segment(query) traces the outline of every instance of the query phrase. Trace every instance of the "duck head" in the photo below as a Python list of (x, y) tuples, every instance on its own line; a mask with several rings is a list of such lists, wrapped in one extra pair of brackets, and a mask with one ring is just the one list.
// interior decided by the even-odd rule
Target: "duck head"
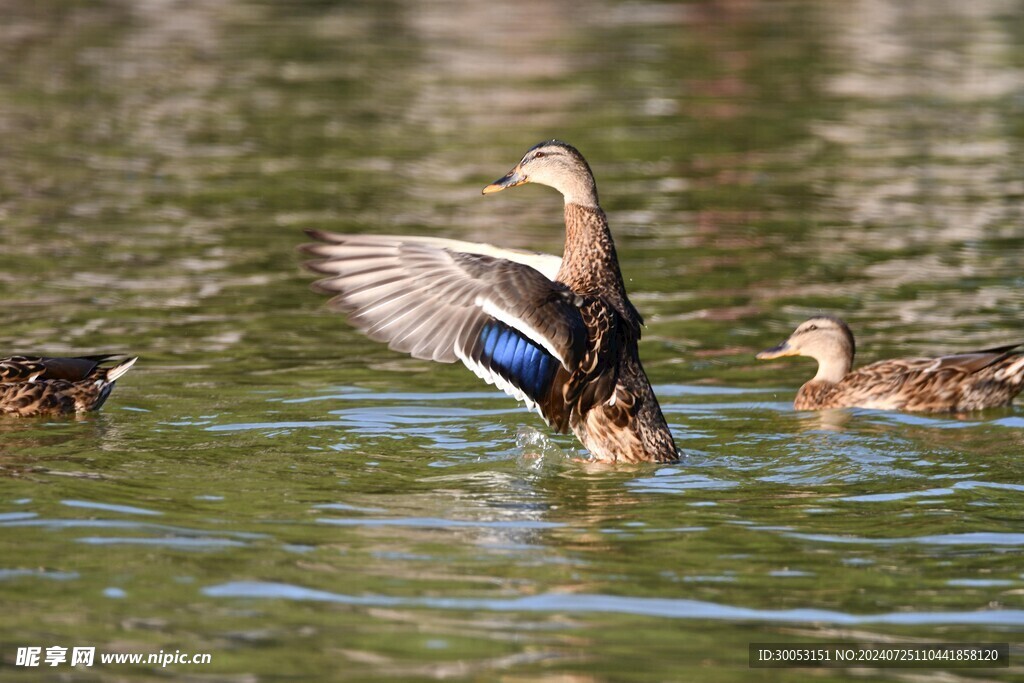
[(536, 183), (553, 187), (563, 195), (566, 204), (572, 203), (596, 208), (598, 204), (596, 185), (590, 168), (583, 156), (572, 146), (557, 140), (549, 140), (536, 145), (527, 152), (516, 166), (504, 176), (483, 188), (483, 194), (491, 194), (508, 188), (527, 183)]
[(843, 320), (830, 316), (818, 316), (802, 322), (784, 343), (758, 353), (756, 357), (759, 361), (787, 356), (807, 356), (815, 359), (819, 365), (815, 380), (834, 382), (838, 382), (851, 370), (855, 353), (855, 342), (851, 330)]

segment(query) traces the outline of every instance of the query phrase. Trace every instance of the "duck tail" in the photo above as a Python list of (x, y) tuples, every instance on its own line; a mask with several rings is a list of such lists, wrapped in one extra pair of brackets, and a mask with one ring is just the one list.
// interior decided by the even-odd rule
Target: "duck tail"
[(130, 370), (139, 358), (137, 357), (132, 357), (108, 369), (106, 373), (106, 381), (110, 383), (114, 382)]
[(113, 390), (116, 380), (129, 371), (139, 358), (133, 357), (109, 368), (102, 368), (96, 371), (95, 380), (90, 384), (88, 389), (80, 385), (76, 385), (80, 388), (79, 394), (76, 398), (76, 411), (80, 412), (97, 410), (102, 407)]

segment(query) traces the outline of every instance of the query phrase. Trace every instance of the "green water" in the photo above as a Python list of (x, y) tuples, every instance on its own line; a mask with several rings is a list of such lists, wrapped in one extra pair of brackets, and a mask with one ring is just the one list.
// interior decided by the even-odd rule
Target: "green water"
[[(1018, 406), (963, 418), (857, 411), (828, 415), (794, 413), (789, 402), (814, 368), (798, 359), (757, 364), (752, 358), (814, 312), (842, 314), (857, 332), (861, 359), (967, 350), (1021, 340), (1024, 299), (1024, 4), (1013, 0), (800, 2), (325, 2), (0, 2), (0, 351), (50, 353), (125, 352), (142, 357), (101, 412), (79, 420), (0, 423), (0, 678), (7, 680), (217, 680), (431, 679), (581, 681), (1021, 680), (1020, 648), (1010, 669), (944, 671), (748, 669), (749, 642), (966, 641), (1019, 643), (1024, 626), (1024, 415)], [(684, 457), (677, 466), (594, 470), (575, 461), (578, 446), (463, 369), (411, 360), (365, 340), (310, 291), (296, 251), (302, 228), (434, 235), (560, 252), (562, 200), (545, 187), (525, 187), (487, 198), (479, 193), (535, 142), (557, 136), (580, 147), (594, 168), (634, 302), (648, 320), (641, 353)], [(210, 665), (16, 666), (19, 646), (96, 646), (97, 653), (210, 652)]]

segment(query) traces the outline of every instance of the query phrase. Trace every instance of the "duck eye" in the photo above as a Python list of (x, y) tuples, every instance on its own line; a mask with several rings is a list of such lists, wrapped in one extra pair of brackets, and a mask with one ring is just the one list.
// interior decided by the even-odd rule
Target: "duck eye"
[(543, 152), (536, 152), (534, 156), (535, 160), (536, 159), (542, 158), (547, 155)]
[(818, 329), (817, 325), (812, 324), (806, 328), (806, 331), (814, 331)]

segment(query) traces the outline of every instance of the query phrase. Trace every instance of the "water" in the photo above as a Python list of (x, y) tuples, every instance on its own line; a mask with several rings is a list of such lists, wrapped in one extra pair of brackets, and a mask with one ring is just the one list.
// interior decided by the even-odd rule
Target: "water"
[[(795, 413), (789, 402), (813, 369), (800, 359), (757, 364), (752, 354), (778, 342), (803, 318), (820, 310), (845, 315), (857, 333), (862, 360), (995, 346), (1021, 339), (1024, 56), (1020, 1), (906, 2), (639, 3), (463, 2), (62, 2), (4, 3), (0, 39), (0, 275), (4, 351), (121, 352), (142, 356), (102, 411), (84, 419), (7, 421), (0, 425), (0, 678), (15, 680), (280, 679), (746, 680), (749, 642), (1019, 641), (1024, 626), (1023, 425), (1020, 407), (964, 417), (873, 412)], [(594, 167), (634, 301), (648, 319), (641, 353), (685, 457), (678, 465), (608, 468), (578, 462), (577, 444), (460, 369), (403, 358), (359, 336), (310, 292), (295, 249), (303, 228), (435, 235), (560, 252), (560, 199), (544, 187), (478, 196), (533, 143), (555, 135), (580, 147)], [(98, 652), (210, 652), (210, 665), (18, 668), (16, 650), (29, 645), (95, 646)], [(1023, 674), (1014, 668), (958, 672), (962, 680), (1010, 680)], [(758, 680), (801, 681), (807, 671), (757, 670)], [(905, 680), (898, 670), (870, 669), (856, 679)], [(853, 672), (815, 671), (818, 680), (847, 680)]]

